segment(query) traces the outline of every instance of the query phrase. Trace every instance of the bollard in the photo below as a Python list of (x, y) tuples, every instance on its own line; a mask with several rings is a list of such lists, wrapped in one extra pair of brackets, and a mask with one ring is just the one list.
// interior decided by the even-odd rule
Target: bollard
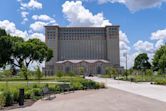
[(19, 106), (23, 106), (24, 104), (24, 89), (22, 88), (23, 89), (19, 89)]

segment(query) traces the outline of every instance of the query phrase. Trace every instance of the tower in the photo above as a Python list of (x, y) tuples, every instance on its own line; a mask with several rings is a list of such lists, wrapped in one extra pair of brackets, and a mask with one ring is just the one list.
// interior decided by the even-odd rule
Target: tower
[(112, 65), (116, 67), (117, 65), (117, 67), (120, 66), (120, 56), (119, 52), (120, 54), (119, 49), (119, 26), (106, 26), (106, 36), (107, 46), (106, 44), (107, 48), (107, 58), (111, 63)]
[(47, 70), (48, 74), (54, 74), (55, 72), (55, 62), (58, 61), (58, 33), (59, 27), (57, 26), (45, 26), (45, 39), (47, 40), (45, 40), (48, 47), (52, 49), (53, 51), (53, 58), (48, 62), (46, 62), (45, 67), (46, 65), (45, 70), (46, 72)]

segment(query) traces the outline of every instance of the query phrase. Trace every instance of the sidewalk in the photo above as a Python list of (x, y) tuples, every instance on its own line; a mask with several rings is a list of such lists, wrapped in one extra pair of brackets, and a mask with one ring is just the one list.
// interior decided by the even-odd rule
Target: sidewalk
[(108, 87), (111, 87), (125, 91), (139, 95), (147, 97), (158, 100), (165, 102), (166, 102), (166, 86), (157, 85), (153, 85), (149, 83), (136, 83), (125, 81), (116, 80), (104, 78), (92, 77), (87, 77), (87, 79), (90, 79), (98, 82), (102, 82), (106, 84), (105, 85)]
[(12, 111), (165, 111), (166, 107), (166, 103), (141, 96), (130, 93), (120, 90), (112, 88), (107, 88), (109, 89), (92, 90), (82, 91), (77, 91), (73, 93), (65, 94), (64, 94), (56, 95), (58, 96), (54, 99), (49, 101), (45, 100), (40, 100), (35, 103), (31, 106), (30, 107), (22, 108), (11, 110)]

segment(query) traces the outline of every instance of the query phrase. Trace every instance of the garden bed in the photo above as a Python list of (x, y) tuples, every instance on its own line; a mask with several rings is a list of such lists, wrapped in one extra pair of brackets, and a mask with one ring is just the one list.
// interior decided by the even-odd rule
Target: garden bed
[[(58, 84), (53, 82), (54, 83), (39, 83), (43, 81), (41, 81), (37, 83), (33, 83), (33, 81), (31, 84), (27, 84), (25, 81), (21, 82), (17, 82), (11, 81), (13, 82), (7, 82), (9, 83), (4, 82), (0, 82), (0, 107), (18, 106), (14, 104), (18, 104), (19, 90), (20, 88), (24, 88), (25, 96), (25, 100), (30, 100), (35, 101), (42, 98), (42, 93), (41, 95), (42, 90), (44, 87), (48, 87), (50, 91), (52, 91), (54, 93), (62, 93), (61, 87), (62, 86)], [(89, 80), (79, 77), (58, 77), (53, 81), (57, 82), (61, 82), (61, 84), (64, 84), (69, 83), (70, 89), (74, 90), (97, 89), (106, 87), (103, 85), (105, 84), (98, 83), (91, 80)]]
[(7, 107), (3, 107), (2, 110), (10, 110), (22, 107), (22, 108), (27, 107), (32, 105), (37, 101), (30, 99), (26, 99), (24, 102), (24, 106), (19, 106), (18, 103), (14, 103), (13, 105)]

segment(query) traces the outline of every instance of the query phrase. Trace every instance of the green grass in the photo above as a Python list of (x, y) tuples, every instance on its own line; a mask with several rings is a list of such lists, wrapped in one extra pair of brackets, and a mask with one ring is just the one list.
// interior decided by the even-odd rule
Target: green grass
[[(15, 77), (8, 78), (8, 81), (26, 81), (24, 79), (19, 77), (20, 76), (13, 76)], [(40, 80), (44, 81), (43, 80), (47, 81), (54, 80), (55, 80), (55, 77), (53, 76), (48, 77), (50, 76), (46, 77), (44, 77)], [(37, 78), (33, 77), (31, 77), (27, 80), (32, 81), (39, 81), (35, 79)], [(5, 81), (6, 79), (4, 78), (0, 78), (0, 81)]]
[(129, 75), (127, 79), (126, 78), (125, 76), (121, 76), (118, 78), (116, 79), (121, 80), (127, 81), (138, 82), (151, 82), (155, 84), (159, 84), (166, 85), (166, 76), (162, 75), (154, 75), (150, 76), (146, 75)]

